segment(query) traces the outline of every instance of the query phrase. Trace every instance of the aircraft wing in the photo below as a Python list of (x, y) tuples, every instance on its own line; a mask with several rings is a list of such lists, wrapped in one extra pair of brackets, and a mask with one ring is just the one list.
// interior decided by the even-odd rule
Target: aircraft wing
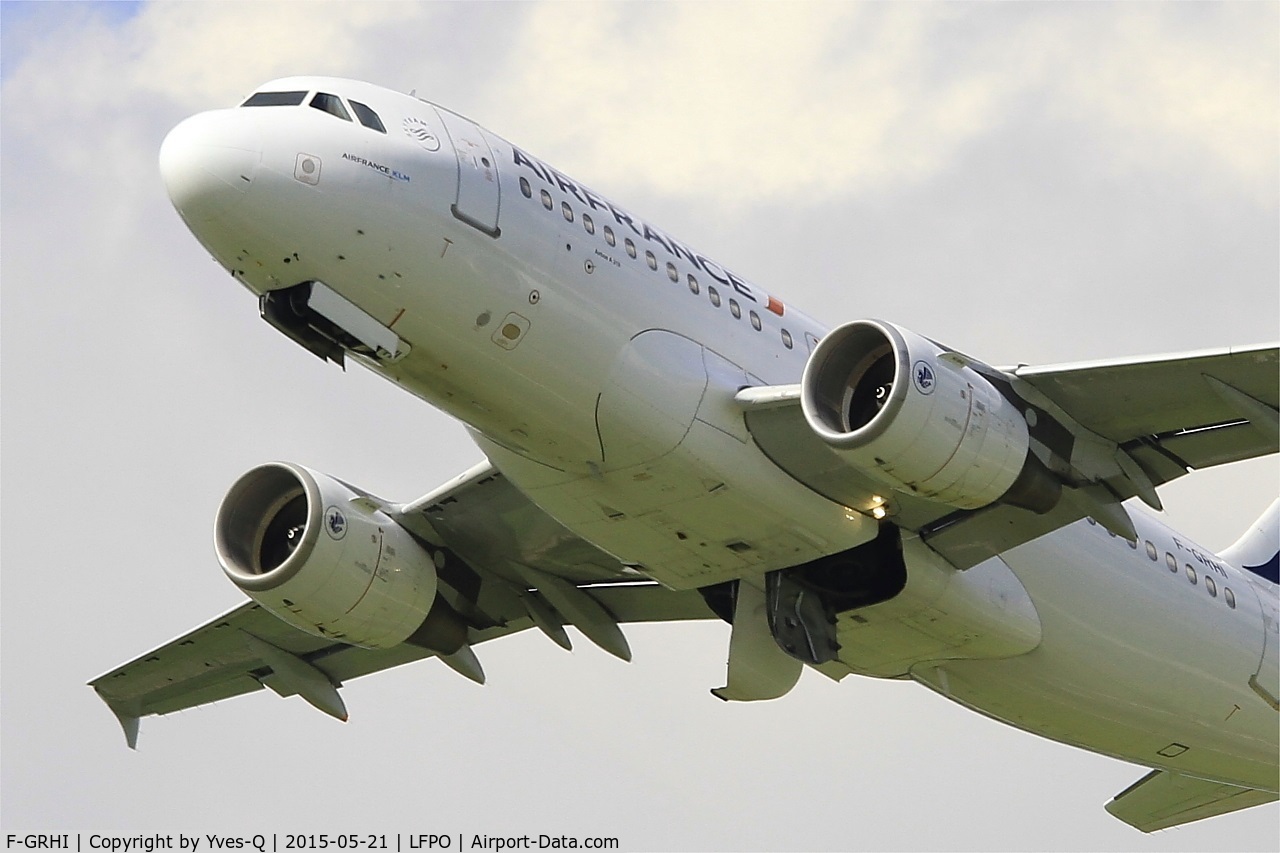
[(469, 647), (536, 626), (562, 646), (570, 647), (564, 625), (573, 624), (608, 651), (625, 658), (631, 655), (617, 624), (716, 618), (696, 591), (673, 591), (639, 578), (615, 559), (575, 537), (531, 503), (486, 462), (420, 500), (404, 505), (383, 504), (383, 509), (418, 538), (450, 554), (440, 572), (440, 583), (456, 593), (455, 604), (469, 623), (468, 642), (457, 654), (445, 656), (408, 644), (382, 650), (362, 648), (317, 637), (288, 625), (251, 600), (89, 682), (120, 720), (130, 746), (136, 746), (139, 717), (171, 713), (269, 687), (281, 696), (298, 695), (325, 712), (345, 720), (347, 712), (337, 692), (343, 681), (433, 656), (467, 677), (483, 682), (484, 673)]
[(1021, 366), (1010, 371), (1050, 399), (1081, 426), (1125, 448), (1146, 471), (1157, 486), (1193, 470), (1277, 452), (1277, 409), (1280, 405), (1280, 370), (1276, 345), (1228, 348), (1134, 359), (1122, 359), (1038, 367)]
[(1258, 805), (1274, 802), (1279, 798), (1276, 793), (1217, 783), (1156, 769), (1113, 798), (1106, 806), (1106, 810), (1117, 818), (1143, 832), (1151, 832)]
[[(1055, 468), (1080, 487), (1063, 491), (1069, 496), (1044, 515), (998, 503), (975, 510), (960, 510), (899, 490), (891, 492), (895, 523), (914, 531), (958, 568), (966, 568), (1089, 515), (1114, 526), (1119, 502), (1137, 495), (1156, 502), (1155, 487), (1193, 470), (1276, 452), (1280, 447), (1277, 409), (1280, 405), (1280, 349), (1273, 345), (1039, 367), (1022, 366), (1000, 370), (973, 363), (1000, 390), (1042, 414), (1030, 435)], [(753, 440), (774, 463), (813, 490), (847, 507), (869, 507), (874, 495), (889, 495), (888, 486), (850, 465), (807, 426), (800, 405), (800, 385), (746, 388), (736, 395)]]

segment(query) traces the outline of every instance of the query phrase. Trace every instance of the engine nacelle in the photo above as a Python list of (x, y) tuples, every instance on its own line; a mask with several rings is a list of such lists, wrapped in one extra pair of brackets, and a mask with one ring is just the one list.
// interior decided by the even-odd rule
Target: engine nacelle
[(455, 652), (466, 640), (466, 626), (437, 593), (437, 571), (432, 557), (413, 537), (367, 499), (336, 479), (290, 463), (269, 463), (253, 469), (235, 481), (220, 507), (215, 524), (215, 548), (224, 572), (245, 593), (282, 620), (313, 635), (367, 648), (387, 648), (408, 641), (445, 653)]
[(861, 470), (891, 486), (963, 509), (975, 509), (1001, 500), (1041, 512), (1049, 510), (1059, 497), (1060, 485), (1030, 451), (1028, 428), (1022, 413), (963, 358), (908, 330), (881, 321), (865, 320), (846, 324), (830, 332), (814, 350), (805, 368), (802, 389), (802, 409), (811, 429)]

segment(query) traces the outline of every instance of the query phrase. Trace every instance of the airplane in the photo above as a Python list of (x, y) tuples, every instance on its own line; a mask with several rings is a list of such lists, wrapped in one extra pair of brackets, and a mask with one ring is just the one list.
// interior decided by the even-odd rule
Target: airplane
[(726, 702), (783, 698), (807, 667), (837, 681), (851, 675), (914, 681), (965, 707), (1033, 734), (1151, 768), (1105, 809), (1145, 833), (1277, 800), (1279, 499), (1232, 547), (1217, 555), (1162, 522), (1159, 486), (1192, 471), (1280, 450), (1280, 348), (1273, 344), (1057, 365), (995, 367), (896, 323), (864, 318), (829, 328), (526, 151), (443, 106), (357, 80), (304, 76), (268, 81), (235, 107), (195, 114), (169, 131), (158, 161), (171, 202), (195, 238), (257, 302), (262, 319), (326, 363), (357, 363), (464, 423), (487, 460), (414, 501), (394, 504), (336, 477), (287, 461), (259, 465), (233, 483), (215, 517), (216, 558), (249, 601), (91, 681), (136, 749), (140, 720), (266, 688), (344, 720), (343, 681), (431, 657), (480, 684), (486, 677), (474, 647), (532, 627), (570, 650), (569, 626), (611, 655), (631, 659), (623, 623), (721, 619), (731, 625), (725, 684), (711, 692)]

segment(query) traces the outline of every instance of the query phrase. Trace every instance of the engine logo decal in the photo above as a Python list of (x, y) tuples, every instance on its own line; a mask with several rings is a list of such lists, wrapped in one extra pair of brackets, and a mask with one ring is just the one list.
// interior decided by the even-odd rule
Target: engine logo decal
[(347, 529), (347, 521), (341, 510), (335, 506), (331, 506), (326, 509), (324, 523), (325, 529), (329, 536), (336, 540), (340, 540), (346, 535)]
[(912, 370), (913, 382), (917, 390), (924, 395), (928, 395), (932, 393), (935, 387), (936, 382), (933, 369), (924, 361), (917, 361), (913, 366)]

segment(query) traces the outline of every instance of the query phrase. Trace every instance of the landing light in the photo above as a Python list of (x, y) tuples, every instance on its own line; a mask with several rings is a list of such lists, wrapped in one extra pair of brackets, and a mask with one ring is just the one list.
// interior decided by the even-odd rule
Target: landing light
[(845, 517), (851, 521), (856, 520), (859, 516), (864, 517), (869, 515), (878, 521), (889, 516), (890, 508), (887, 499), (879, 495), (872, 495), (867, 505), (859, 509), (855, 509), (848, 506), (844, 507)]

